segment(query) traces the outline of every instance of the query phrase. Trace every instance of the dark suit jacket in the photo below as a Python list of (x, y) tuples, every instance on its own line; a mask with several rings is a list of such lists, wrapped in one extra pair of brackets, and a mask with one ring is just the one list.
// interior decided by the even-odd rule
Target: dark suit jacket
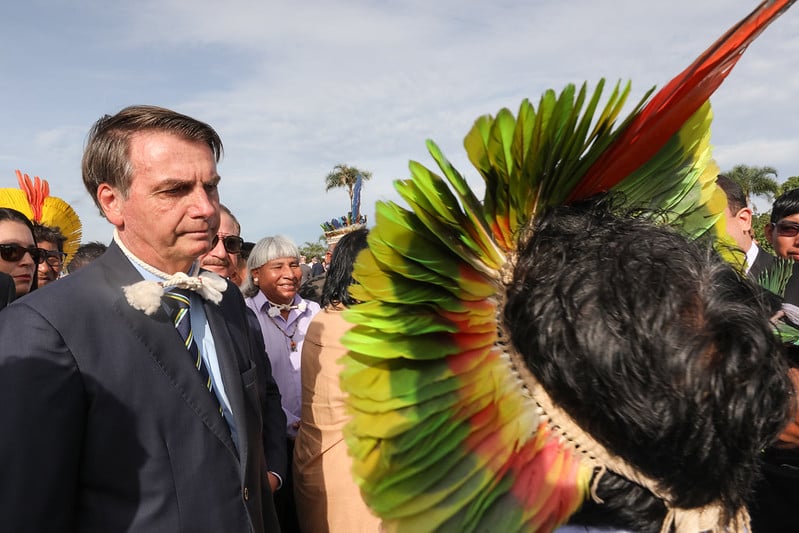
[[(239, 291), (230, 284), (220, 304), (205, 303), (205, 310), (217, 349), (225, 389), (233, 410), (240, 449), (235, 447), (226, 421), (218, 414), (216, 402), (202, 382), (167, 314), (161, 309), (150, 317), (128, 305), (121, 288), (142, 279), (115, 244), (105, 255), (74, 274), (20, 300), (4, 310), (0, 322), (0, 449), (3, 465), (0, 480), (0, 528), (6, 531), (157, 532), (243, 532), (279, 531), (268, 483), (263, 437), (285, 439), (285, 420), (265, 420), (266, 374), (257, 334), (248, 327), (246, 309)], [(285, 465), (269, 465), (269, 469), (280, 471)], [(278, 405), (269, 414), (283, 413)]]
[(16, 293), (16, 287), (12, 277), (10, 275), (0, 272), (0, 309), (5, 307), (15, 299)]
[(761, 273), (770, 268), (776, 258), (761, 248), (759, 248), (754, 262), (747, 273), (752, 279), (756, 281)]
[(325, 270), (323, 265), (319, 262), (315, 263), (313, 263), (311, 267), (311, 278), (316, 277), (325, 273)]
[(786, 286), (783, 300), (787, 303), (799, 306), (799, 261), (794, 266), (792, 275)]

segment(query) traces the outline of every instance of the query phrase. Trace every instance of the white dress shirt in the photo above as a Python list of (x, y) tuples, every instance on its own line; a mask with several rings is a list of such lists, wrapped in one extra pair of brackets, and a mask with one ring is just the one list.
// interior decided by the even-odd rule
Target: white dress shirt
[(755, 261), (757, 257), (759, 251), (759, 247), (756, 243), (752, 242), (752, 244), (749, 249), (746, 253), (746, 258), (745, 273), (748, 273)]

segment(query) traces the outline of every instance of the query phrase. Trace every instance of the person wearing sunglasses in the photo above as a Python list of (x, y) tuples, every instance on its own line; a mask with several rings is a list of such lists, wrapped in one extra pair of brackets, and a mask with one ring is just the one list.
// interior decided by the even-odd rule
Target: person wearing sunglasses
[(772, 245), (777, 256), (795, 260), (799, 260), (799, 189), (794, 189), (786, 192), (775, 199), (772, 209), (770, 221), (764, 228), (766, 237)]
[(36, 246), (33, 231), (33, 225), (23, 213), (10, 208), (0, 208), (0, 271), (10, 275), (13, 279), (16, 291), (16, 297), (23, 296), (37, 287), (36, 268), (44, 259), (45, 251)]
[(220, 226), (212, 249), (200, 256), (200, 263), (201, 267), (229, 279), (238, 286), (242, 281), (238, 279), (238, 264), (244, 240), (240, 237), (240, 225), (235, 217), (227, 207), (220, 204)]
[[(765, 449), (763, 454), (764, 472), (754, 491), (752, 509), (753, 531), (796, 531), (796, 509), (799, 504), (795, 489), (799, 475), (799, 415), (799, 409), (794, 419), (780, 436), (778, 443)], [(765, 235), (779, 258), (799, 261), (799, 189), (792, 189), (776, 198), (773, 204), (769, 222), (764, 228)], [(794, 263), (793, 272), (785, 287), (782, 297), (783, 309), (799, 305), (799, 263)], [(786, 348), (791, 360), (790, 378), (795, 381), (795, 388), (799, 391), (799, 346), (786, 342)], [(780, 319), (796, 326), (795, 316), (788, 315)]]
[(56, 280), (61, 276), (65, 259), (67, 254), (63, 251), (65, 242), (67, 240), (58, 227), (54, 227), (41, 224), (34, 224), (34, 237), (39, 247), (46, 251), (44, 259), (37, 267), (38, 286), (41, 287)]

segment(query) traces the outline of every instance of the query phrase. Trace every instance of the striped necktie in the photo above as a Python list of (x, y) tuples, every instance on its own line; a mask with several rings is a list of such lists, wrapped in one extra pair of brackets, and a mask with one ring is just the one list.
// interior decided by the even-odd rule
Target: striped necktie
[[(190, 310), (190, 291), (186, 289), (173, 288), (164, 293), (174, 325), (184, 342), (186, 348), (192, 358), (195, 367), (201, 376), (206, 387), (214, 396), (218, 403), (211, 378), (192, 333)], [(220, 415), (222, 412), (222, 408), (220, 404), (219, 409)]]

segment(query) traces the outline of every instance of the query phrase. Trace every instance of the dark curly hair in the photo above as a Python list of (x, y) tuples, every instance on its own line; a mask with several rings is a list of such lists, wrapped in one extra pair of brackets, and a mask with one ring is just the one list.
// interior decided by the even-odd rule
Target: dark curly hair
[[(657, 482), (674, 497), (671, 505), (691, 509), (719, 499), (729, 517), (744, 504), (759, 470), (759, 452), (775, 439), (792, 415), (792, 389), (780, 343), (773, 333), (755, 287), (704, 244), (690, 241), (672, 229), (658, 225), (641, 214), (615, 214), (607, 199), (573, 207), (558, 207), (538, 219), (527, 241), (520, 243), (512, 284), (509, 288), (503, 317), (513, 345), (550, 396), (587, 432), (612, 452)], [(664, 503), (646, 489), (610, 472), (599, 481), (598, 494), (605, 504), (588, 501), (573, 519), (576, 523), (657, 532), (667, 512)]]

